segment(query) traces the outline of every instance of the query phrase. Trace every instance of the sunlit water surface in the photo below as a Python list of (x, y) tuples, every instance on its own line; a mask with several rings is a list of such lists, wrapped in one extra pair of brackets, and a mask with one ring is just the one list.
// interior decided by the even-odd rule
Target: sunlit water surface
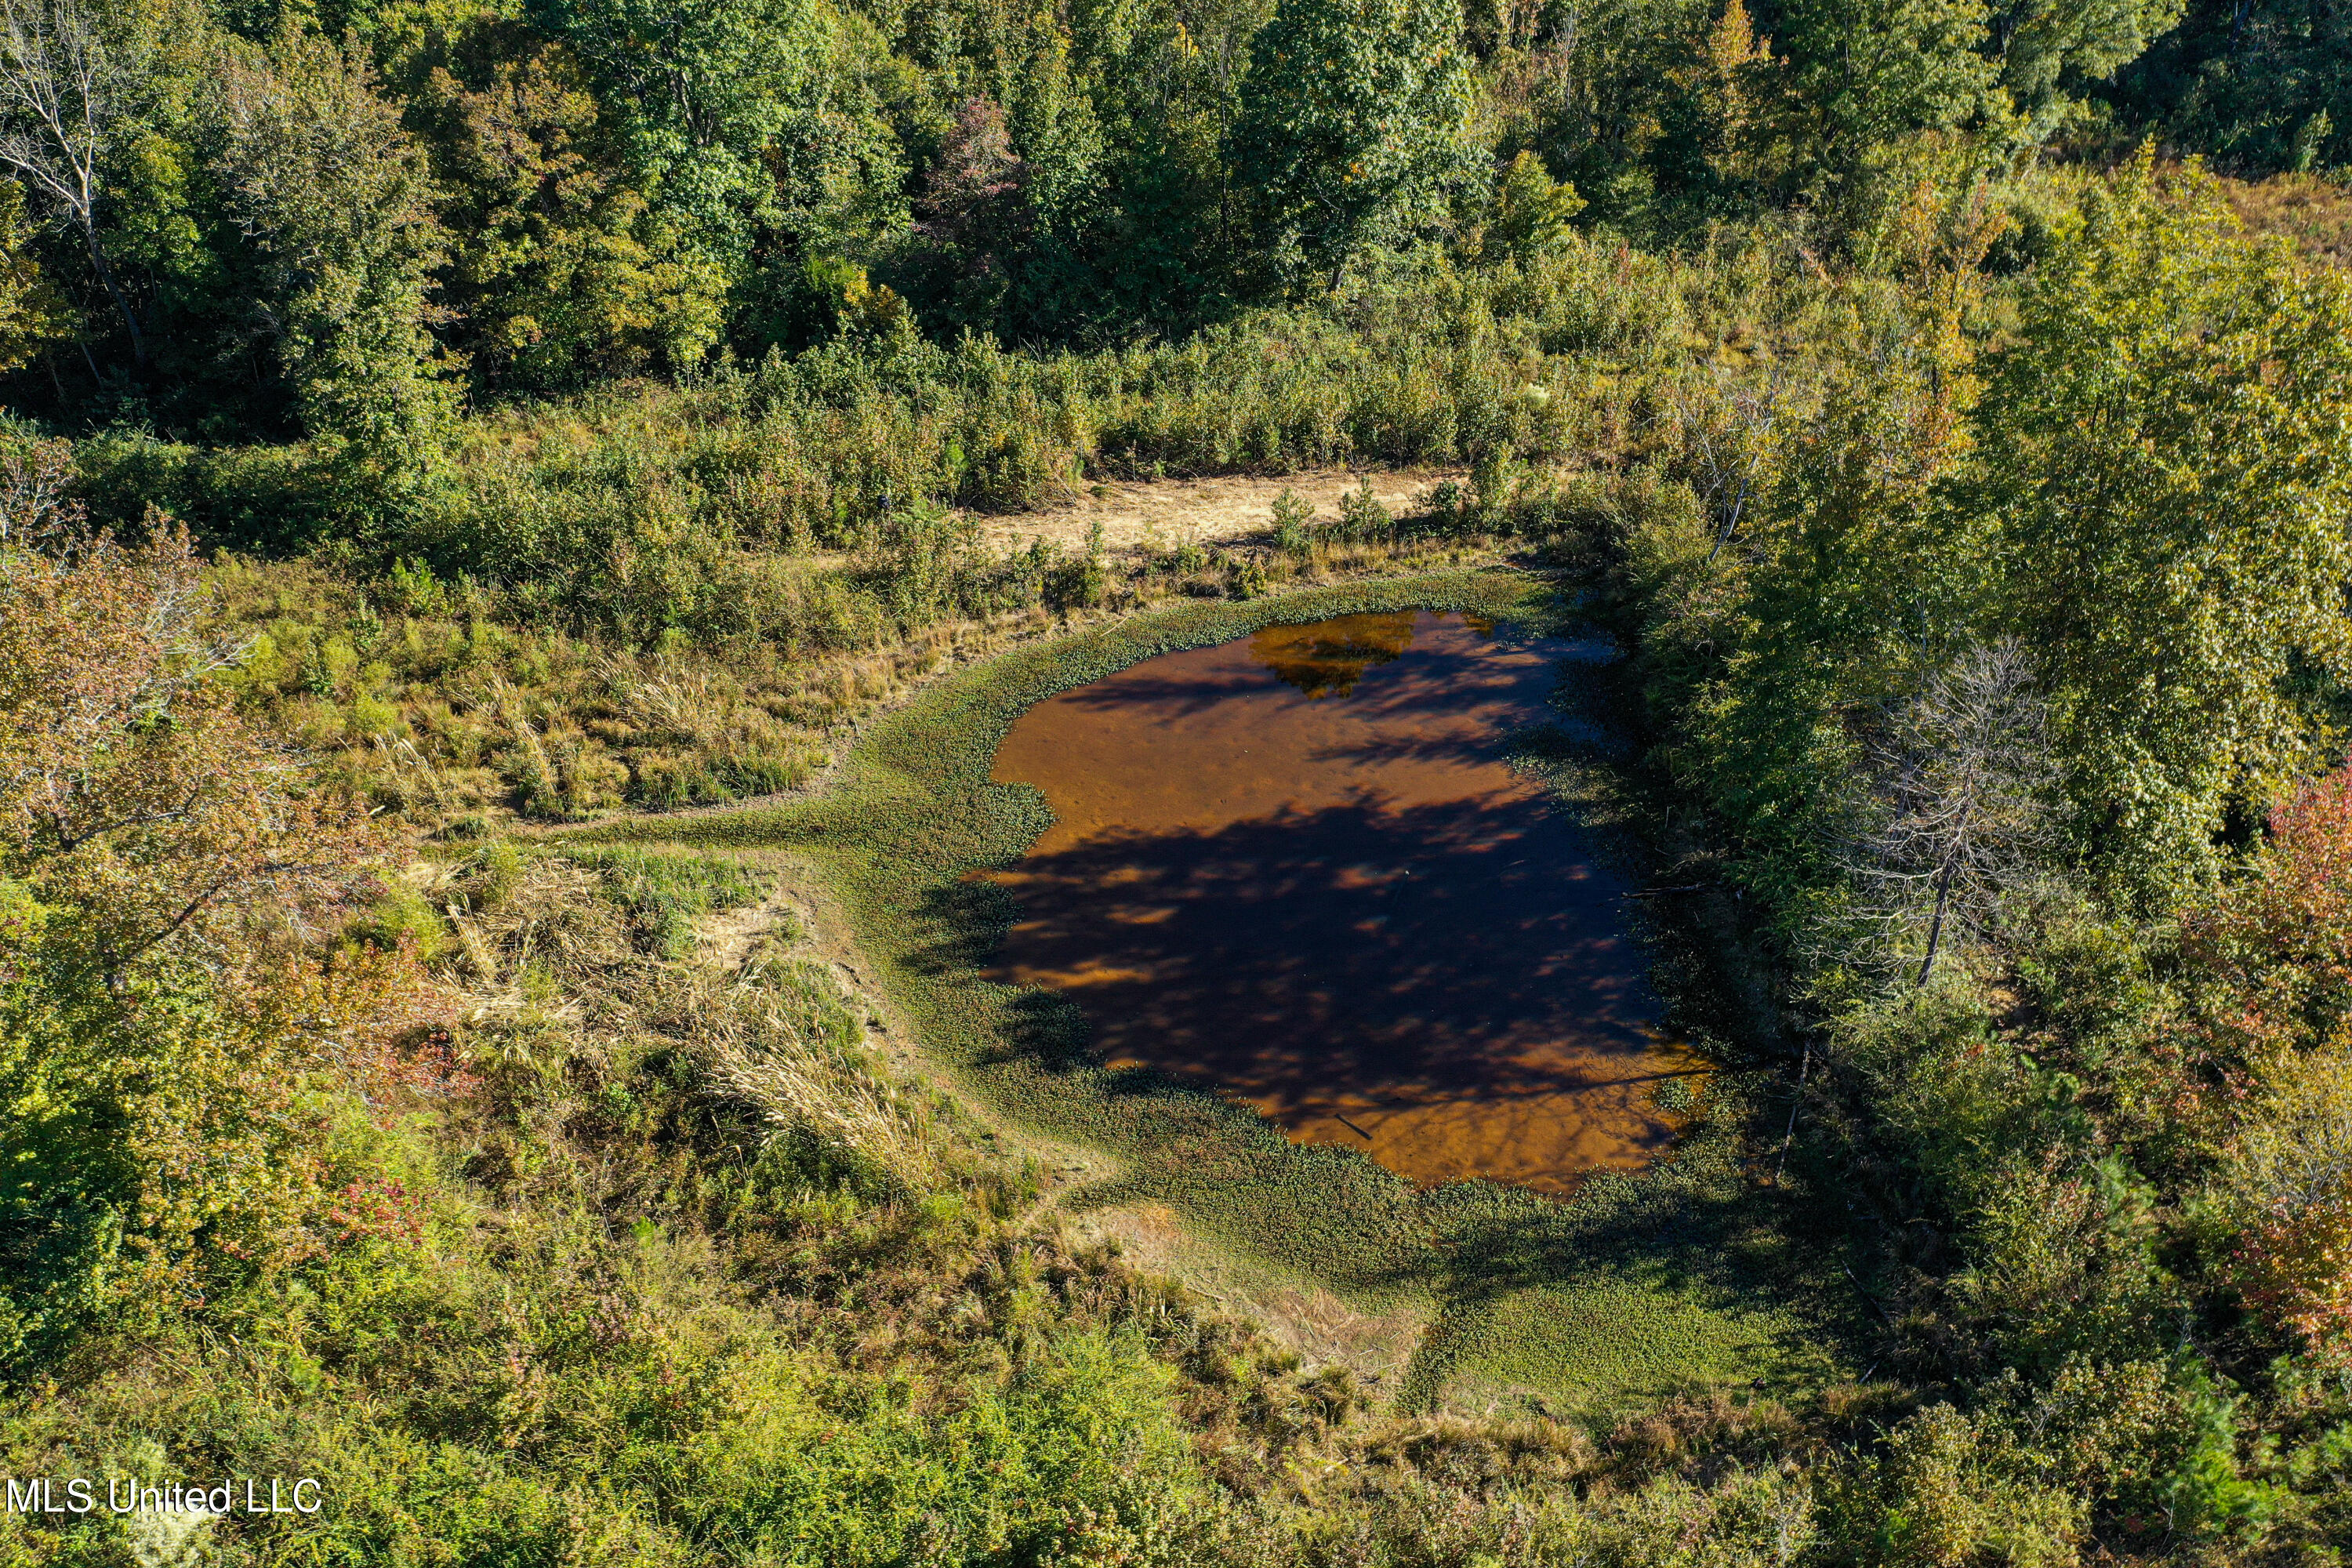
[(1591, 1170), (1640, 1168), (1678, 1131), (1652, 1100), (1660, 1082), (1704, 1065), (1659, 1034), (1639, 948), (1619, 923), (1624, 890), (1535, 781), (1501, 760), (1507, 736), (1551, 718), (1545, 700), (1572, 645), (1505, 634), (1459, 616), (1412, 612), (1346, 616), (1154, 658), (1034, 706), (1017, 721), (996, 754), (992, 777), (1041, 788), (1056, 819), (1022, 861), (993, 878), (1015, 892), (1021, 912), (1003, 951), (998, 977), (1059, 988), (1081, 1004), (1111, 1065), (1147, 1066), (1241, 1096), (1299, 1142), (1350, 1144), (1421, 1184), (1475, 1176), (1563, 1194)]

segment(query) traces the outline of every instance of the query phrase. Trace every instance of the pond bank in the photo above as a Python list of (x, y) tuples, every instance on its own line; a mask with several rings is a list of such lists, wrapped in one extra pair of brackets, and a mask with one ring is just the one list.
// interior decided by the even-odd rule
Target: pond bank
[(789, 851), (810, 863), (841, 910), (880, 991), (919, 1040), (929, 1067), (1020, 1134), (1100, 1152), (1104, 1170), (1060, 1194), (1065, 1212), (1136, 1239), (1147, 1256), (1202, 1288), (1307, 1301), (1328, 1319), (1381, 1325), (1349, 1361), (1388, 1368), (1382, 1386), (1401, 1407), (1517, 1400), (1590, 1408), (1728, 1383), (1789, 1386), (1825, 1376), (1832, 1363), (1808, 1268), (1738, 1158), (1748, 1110), (1735, 1074), (1709, 1092), (1697, 1127), (1669, 1163), (1643, 1174), (1593, 1177), (1567, 1203), (1477, 1180), (1420, 1190), (1350, 1148), (1295, 1144), (1246, 1108), (1150, 1071), (1105, 1066), (1089, 1048), (1087, 1020), (1065, 996), (988, 979), (1016, 910), (1009, 893), (967, 874), (1013, 862), (1052, 821), (1038, 791), (990, 782), (990, 762), (1011, 724), (1034, 703), (1159, 655), (1338, 615), (1433, 609), (1501, 618), (1539, 632), (1569, 629), (1550, 586), (1521, 572), (1446, 573), (1152, 612), (1023, 649), (951, 677), (872, 728), (824, 797), (765, 809), (612, 824), (582, 836)]

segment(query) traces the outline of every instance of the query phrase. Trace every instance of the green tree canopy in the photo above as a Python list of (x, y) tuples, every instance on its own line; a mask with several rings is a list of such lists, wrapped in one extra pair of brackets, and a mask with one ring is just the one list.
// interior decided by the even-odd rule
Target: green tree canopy
[(1258, 195), (1278, 249), (1337, 279), (1352, 258), (1370, 247), (1394, 244), (1443, 216), (1444, 196), (1465, 171), (1472, 100), (1468, 58), (1458, 0), (1283, 0), (1255, 40), (1228, 151), (1242, 182)]
[(321, 38), (289, 34), (271, 59), (232, 62), (224, 72), (221, 144), (215, 166), (239, 225), (268, 258), (278, 353), (309, 430), (349, 438), (385, 460), (403, 461), (430, 443), (452, 405), (428, 328), (430, 274), (443, 249), (425, 156), (400, 125), (397, 109), (374, 93), (367, 66)]
[(2344, 590), (2352, 559), (2352, 284), (2337, 270), (2299, 268), (2281, 247), (2248, 244), (2212, 181), (2196, 170), (2159, 178), (2147, 150), (2086, 203), (2086, 221), (2059, 247), (2029, 295), (2021, 341), (2003, 355), (1982, 406), (1980, 477), (1963, 495), (1999, 519), (2001, 616), (2043, 661), (2079, 827), (2139, 879), (2158, 882), (2204, 865), (2233, 804), (2267, 799), (2315, 759), (2314, 680), (2352, 678)]
[(2021, 138), (2036, 143), (2050, 134), (2078, 100), (2071, 95), (2090, 82), (2105, 80), (2142, 54), (2153, 40), (2180, 21), (2183, 0), (2075, 0), (2060, 5), (2003, 0), (1990, 10), (1989, 47), (1999, 64), (1999, 81), (2022, 119)]
[(782, 154), (810, 146), (811, 138), (786, 132), (817, 113), (819, 68), (826, 55), (825, 21), (808, 0), (720, 0), (715, 4), (678, 7), (636, 0), (530, 0), (527, 16), (541, 32), (566, 41), (583, 63), (604, 112), (622, 136), (636, 187), (678, 223), (688, 245), (733, 284), (746, 275), (761, 227), (807, 193), (786, 188), (820, 174)]
[(1861, 169), (1873, 150), (1915, 131), (1960, 126), (1982, 111), (1997, 69), (1982, 52), (1988, 20), (1983, 0), (1787, 0), (1768, 29), (1790, 63), (1781, 113), (1801, 152), (1799, 172), (1834, 182)]

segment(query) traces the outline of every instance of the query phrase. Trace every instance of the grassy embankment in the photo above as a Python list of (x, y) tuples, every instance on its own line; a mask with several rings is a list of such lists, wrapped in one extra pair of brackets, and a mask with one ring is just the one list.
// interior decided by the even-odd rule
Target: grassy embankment
[[(801, 784), (824, 765), (839, 726), (945, 663), (983, 657), (1065, 616), (1127, 611), (1164, 596), (1249, 596), (1304, 577), (1396, 573), (1507, 529), (1502, 516), (1582, 471), (1613, 474), (1675, 447), (1685, 426), (1722, 427), (1724, 389), (1779, 374), (1809, 384), (1818, 366), (1900, 331), (1891, 290), (1876, 279), (1825, 289), (1787, 247), (1726, 236), (1690, 256), (1654, 257), (1594, 237), (1519, 268), (1370, 289), (1352, 298), (1263, 312), (1183, 341), (1088, 354), (1022, 355), (987, 342), (848, 342), (689, 387), (639, 384), (469, 416), (414, 490), (387, 500), (345, 475), (331, 445), (206, 447), (106, 433), (76, 447), (74, 487), (100, 521), (135, 535), (150, 504), (180, 518), (216, 550), (223, 631), (253, 646), (233, 678), (251, 710), (304, 746), (329, 779), (425, 829), (467, 816), (571, 824), (617, 811), (724, 804)], [(1171, 536), (1139, 554), (986, 543), (983, 517), (1018, 536), (1023, 520), (1107, 483), (1426, 465), (1471, 469), (1444, 517), (1318, 516), (1312, 561), (1263, 544)]]
[(986, 981), (981, 973), (1013, 912), (1010, 896), (964, 874), (1016, 858), (1048, 820), (1035, 790), (989, 783), (989, 758), (1014, 716), (1035, 700), (1162, 652), (1227, 640), (1272, 623), (1401, 607), (1475, 610), (1540, 628), (1562, 617), (1544, 586), (1520, 573), (1451, 572), (1153, 613), (1014, 652), (945, 681), (877, 725), (848, 756), (836, 787), (816, 801), (688, 818), (640, 819), (591, 830), (588, 837), (740, 848), (782, 847), (814, 862), (839, 900), (879, 985), (951, 1081), (1028, 1134), (1107, 1152), (1118, 1170), (1063, 1195), (1067, 1210), (1160, 1204), (1249, 1276), (1324, 1286), (1360, 1310), (1426, 1316), (1430, 1326), (1396, 1395), (1408, 1407), (1435, 1403), (1450, 1385), (1511, 1387), (1586, 1407), (1725, 1383), (1801, 1384), (1827, 1371), (1817, 1259), (1805, 1258), (1779, 1201), (1744, 1173), (1739, 1154), (1756, 1111), (1753, 1082), (1738, 1069), (1717, 1078), (1698, 1128), (1670, 1165), (1636, 1178), (1596, 1177), (1566, 1205), (1480, 1182), (1421, 1193), (1352, 1150), (1294, 1145), (1244, 1108), (1137, 1069), (1108, 1070), (1087, 1054), (1084, 1016), (1064, 997)]
[[(1353, 1395), (1118, 1264), (1109, 1248), (1071, 1247), (1021, 1220), (1035, 1193), (1029, 1171), (950, 1102), (894, 1075), (866, 1049), (859, 1017), (790, 915), (770, 916), (741, 962), (723, 970), (695, 952), (698, 930), (761, 900), (765, 878), (733, 858), (615, 847), (555, 853), (499, 841), (421, 868), (452, 923), (411, 923), (472, 1047), (470, 1069), (328, 1108), (379, 1173), (341, 1194), (320, 1258), (210, 1301), (206, 1316), (95, 1335), (0, 1401), (0, 1464), (8, 1475), (81, 1475), (152, 1486), (193, 1476), (311, 1477), (324, 1507), (313, 1514), (0, 1514), (0, 1564), (375, 1563), (897, 1563), (921, 1548), (1032, 1562), (1052, 1548), (1115, 1550), (1128, 1523), (1159, 1508), (1192, 1520), (1211, 1500), (1187, 1441), (1224, 1457), (1222, 1476), (1244, 1496), (1267, 1488), (1285, 1449), (1347, 1419)], [(1126, 1477), (1149, 1475), (1158, 1497), (1145, 1506)]]

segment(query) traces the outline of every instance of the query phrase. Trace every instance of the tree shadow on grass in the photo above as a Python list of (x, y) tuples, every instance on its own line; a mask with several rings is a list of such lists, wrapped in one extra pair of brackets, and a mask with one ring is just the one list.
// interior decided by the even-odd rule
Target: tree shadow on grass
[(1001, 950), (1006, 931), (1019, 917), (1019, 905), (1009, 889), (991, 881), (969, 878), (925, 889), (913, 911), (914, 940), (903, 962), (914, 973), (958, 986), (966, 994), (975, 1022), (984, 1015), (988, 1026), (981, 1035), (972, 1060), (985, 1066), (1022, 1061), (1058, 1075), (1083, 1068), (1098, 1060), (1092, 1047), (1093, 1026), (1085, 1011), (1069, 997), (1045, 987), (1003, 987), (984, 1003), (970, 995), (969, 988), (984, 981), (986, 969)]
[[(1700, 1316), (1715, 1319), (1726, 1342), (1739, 1342), (1747, 1377), (1767, 1392), (1785, 1394), (1848, 1358), (1867, 1331), (1862, 1302), (1843, 1279), (1841, 1230), (1821, 1200), (1795, 1192), (1756, 1186), (1720, 1143), (1695, 1160), (1630, 1178), (1607, 1173), (1591, 1178), (1570, 1203), (1543, 1203), (1479, 1184), (1433, 1194), (1440, 1239), (1406, 1282), (1431, 1292), (1441, 1305), (1436, 1326), (1417, 1355), (1411, 1380), (1418, 1398), (1432, 1398), (1494, 1316), (1541, 1292), (1566, 1308), (1580, 1302), (1617, 1303), (1630, 1289), (1671, 1308), (1666, 1319), (1687, 1327)], [(1583, 1325), (1591, 1335), (1641, 1337), (1644, 1325), (1601, 1317)], [(1694, 1343), (1683, 1380), (1701, 1384), (1720, 1372)]]
[(973, 977), (993, 962), (1008, 931), (1020, 916), (1020, 906), (1012, 890), (997, 883), (977, 879), (965, 879), (926, 889), (917, 901), (915, 939), (905, 963), (917, 973), (934, 978), (962, 980)]

